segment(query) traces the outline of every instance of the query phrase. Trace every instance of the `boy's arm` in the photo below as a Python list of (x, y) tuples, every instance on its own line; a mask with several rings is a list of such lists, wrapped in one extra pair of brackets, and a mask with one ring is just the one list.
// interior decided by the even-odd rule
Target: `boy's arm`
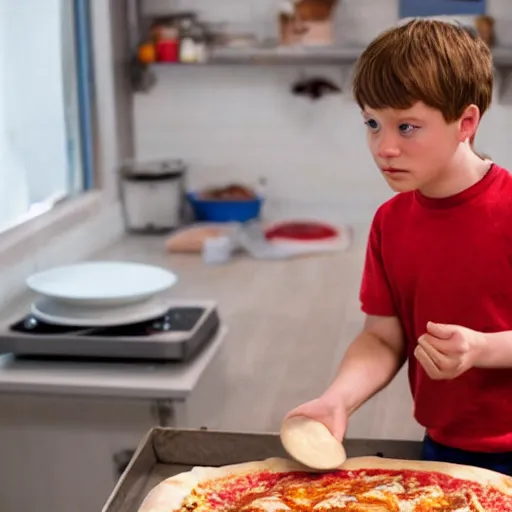
[(490, 333), (476, 333), (482, 336), (482, 350), (475, 362), (475, 366), (483, 368), (512, 368), (512, 331), (502, 331), (504, 332)]
[(415, 353), (416, 357), (430, 377), (437, 380), (455, 378), (473, 367), (482, 368), (512, 368), (512, 331), (507, 331), (492, 333), (483, 333), (462, 326), (454, 325), (437, 324), (429, 322), (426, 333), (420, 337)]
[(330, 403), (342, 403), (348, 416), (391, 381), (403, 365), (406, 359), (405, 342), (401, 324), (397, 315), (382, 256), (381, 246), (382, 226), (385, 215), (385, 207), (381, 207), (376, 213), (372, 222), (367, 245), (365, 262), (360, 292), (361, 308), (367, 315), (362, 332), (350, 345), (341, 363), (336, 377), (331, 385), (322, 396)]
[(403, 334), (401, 325), (397, 317), (367, 316), (364, 327), (360, 335), (350, 345), (341, 363), (336, 378), (323, 396), (342, 401), (348, 414), (352, 413), (366, 401), (383, 388), (394, 378), (406, 360), (406, 354)]

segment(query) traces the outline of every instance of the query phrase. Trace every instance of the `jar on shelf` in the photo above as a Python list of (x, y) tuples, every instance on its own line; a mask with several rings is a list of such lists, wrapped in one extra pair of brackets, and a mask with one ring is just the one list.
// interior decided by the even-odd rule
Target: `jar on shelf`
[(334, 44), (334, 15), (338, 0), (288, 0), (282, 4), (279, 12), (280, 40), (282, 45), (326, 46)]

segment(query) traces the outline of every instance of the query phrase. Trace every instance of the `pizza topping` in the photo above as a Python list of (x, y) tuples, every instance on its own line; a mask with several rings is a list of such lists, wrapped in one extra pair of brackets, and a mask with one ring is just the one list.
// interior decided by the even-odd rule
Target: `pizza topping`
[(428, 496), (432, 499), (439, 498), (443, 496), (444, 494), (443, 490), (437, 485), (429, 485), (431, 486), (413, 488), (412, 490), (409, 490), (408, 495), (413, 498), (416, 497)]
[(334, 509), (338, 509), (344, 507), (349, 503), (357, 502), (357, 498), (355, 496), (347, 495), (343, 493), (335, 493), (326, 499), (320, 502), (313, 507), (313, 511), (329, 511)]
[(385, 484), (379, 485), (373, 490), (378, 491), (380, 491), (397, 494), (404, 494), (406, 491), (404, 487), (401, 483), (396, 480), (393, 481), (393, 482)]
[(248, 505), (239, 509), (242, 512), (287, 512), (292, 510), (276, 496), (269, 496), (271, 497), (258, 498)]
[(479, 502), (478, 498), (477, 497), (473, 491), (469, 490), (467, 494), (468, 494), (468, 500), (474, 510), (474, 512), (485, 512), (485, 510)]
[(386, 506), (377, 504), (355, 504), (349, 507), (350, 508), (342, 509), (341, 510), (349, 512), (387, 512), (394, 511), (394, 509), (391, 509)]
[(399, 512), (414, 512), (417, 510), (416, 507), (418, 504), (418, 500), (414, 500), (412, 501), (401, 501), (399, 505)]
[(428, 510), (432, 503), (439, 501), (445, 495), (440, 487), (435, 485), (426, 487), (417, 488), (414, 484), (406, 493), (405, 489), (400, 497), (399, 506), (399, 512), (416, 512), (420, 507), (420, 510)]
[(204, 482), (198, 486), (183, 504), (182, 512), (285, 512), (471, 512), (512, 511), (512, 498), (492, 488), (439, 473), (389, 470), (345, 471), (338, 470), (329, 473), (271, 472), (262, 472)]

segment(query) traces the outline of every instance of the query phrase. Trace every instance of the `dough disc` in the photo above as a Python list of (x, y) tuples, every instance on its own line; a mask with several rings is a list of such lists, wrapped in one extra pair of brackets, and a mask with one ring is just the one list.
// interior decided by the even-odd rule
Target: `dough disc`
[(281, 430), (281, 440), (284, 447), (291, 457), (308, 467), (319, 470), (330, 470), (335, 469), (345, 462), (346, 458), (346, 454), (342, 444), (337, 441), (330, 432), (328, 428), (322, 423), (303, 416), (297, 416), (290, 418), (283, 423)]

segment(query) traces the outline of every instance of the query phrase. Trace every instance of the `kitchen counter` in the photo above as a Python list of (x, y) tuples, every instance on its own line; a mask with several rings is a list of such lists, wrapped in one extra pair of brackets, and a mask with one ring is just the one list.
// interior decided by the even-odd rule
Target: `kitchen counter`
[[(173, 270), (178, 276), (178, 282), (163, 294), (171, 300), (211, 300), (217, 303), (221, 321), (225, 329), (210, 347), (188, 365), (170, 364), (83, 363), (18, 361), (9, 356), (0, 357), (0, 395), (54, 395), (98, 399), (104, 397), (155, 401), (170, 400), (189, 403), (180, 424), (224, 429), (275, 431), (289, 409), (322, 393), (330, 383), (349, 344), (359, 332), (363, 321), (358, 294), (365, 251), (367, 226), (356, 228), (353, 244), (348, 250), (281, 261), (255, 260), (244, 254), (237, 255), (232, 261), (221, 265), (206, 265), (200, 255), (170, 254), (165, 251), (165, 236), (124, 236), (91, 259), (132, 261), (158, 265)], [(357, 412), (350, 423), (348, 434), (368, 438), (376, 437), (416, 439), (420, 431), (412, 418), (412, 403), (405, 368), (392, 383)], [(28, 292), (1, 313), (15, 319), (26, 313), (34, 297)]]
[[(169, 254), (165, 249), (165, 236), (124, 236), (105, 250), (95, 255), (93, 260), (118, 260), (148, 263), (168, 268), (177, 274), (178, 282), (164, 294), (174, 300), (214, 300), (217, 304), (221, 321), (227, 330), (192, 364), (182, 366), (175, 364), (112, 364), (33, 362), (13, 360), (10, 356), (0, 357), (0, 394), (60, 395), (152, 400), (187, 400), (195, 412), (188, 411), (187, 419), (196, 425), (222, 429), (275, 431), (287, 410), (322, 393), (331, 381), (349, 344), (359, 332), (363, 321), (358, 294), (365, 251), (366, 227), (355, 230), (354, 243), (348, 250), (281, 261), (257, 261), (242, 253), (226, 264), (210, 266), (204, 263), (200, 255)], [(412, 405), (405, 369), (391, 385), (357, 412), (349, 427), (349, 434), (367, 437), (417, 438), (418, 429), (411, 415)], [(1, 313), (15, 319), (26, 313), (34, 297), (29, 292)], [(201, 391), (191, 391), (202, 381)], [(216, 403), (209, 395), (218, 397)]]
[[(164, 293), (168, 299), (216, 300), (224, 328), (206, 350), (188, 364), (103, 363), (36, 361), (17, 360), (10, 355), (0, 356), (0, 392), (20, 392), (40, 394), (59, 394), (164, 399), (184, 399), (194, 388), (202, 374), (220, 348), (227, 335), (233, 345), (258, 334), (261, 328), (271, 317), (266, 310), (269, 305), (284, 307), (280, 321), (274, 324), (276, 329), (267, 343), (278, 345), (289, 323), (292, 332), (296, 329), (299, 318), (311, 317), (321, 324), (325, 335), (333, 334), (324, 331), (337, 315), (332, 310), (339, 302), (340, 294), (335, 284), (337, 280), (341, 284), (346, 278), (343, 274), (343, 260), (351, 257), (342, 252), (283, 261), (258, 261), (241, 254), (227, 264), (216, 266), (206, 265), (198, 255), (169, 254), (164, 249), (165, 236), (124, 236), (106, 250), (94, 255), (93, 260), (126, 260), (158, 265), (173, 270), (178, 276), (178, 283)], [(2, 319), (17, 320), (27, 312), (34, 297), (33, 293), (27, 292), (2, 312)], [(322, 304), (328, 294), (332, 307)]]
[[(165, 249), (165, 236), (124, 236), (92, 259), (99, 260), (118, 260), (148, 263), (171, 269), (178, 275), (178, 282), (164, 294), (170, 299), (212, 300), (217, 303), (221, 320), (227, 330), (196, 362), (196, 366), (135, 364), (39, 363), (12, 360), (8, 355), (0, 359), (0, 395), (30, 393), (42, 396), (49, 394), (88, 397), (118, 397), (148, 400), (188, 400), (189, 408), (185, 420), (193, 425), (225, 429), (275, 431), (287, 410), (322, 393), (331, 381), (349, 344), (359, 332), (363, 321), (358, 294), (366, 244), (367, 224), (354, 228), (355, 237), (352, 246), (345, 251), (281, 261), (257, 261), (242, 253), (226, 264), (210, 266), (204, 263), (200, 255), (169, 254)], [(411, 415), (412, 405), (405, 369), (389, 386), (357, 411), (350, 423), (348, 434), (357, 436), (416, 439), (421, 432)], [(34, 297), (27, 293), (1, 313), (17, 319), (27, 311)]]
[(0, 392), (18, 392), (23, 393), (80, 396), (93, 396), (161, 400), (185, 400), (195, 388), (201, 376), (220, 348), (228, 329), (224, 327), (197, 358), (187, 363), (166, 363), (156, 364), (108, 362), (104, 363), (39, 361), (29, 360), (17, 360), (11, 355), (0, 356)]

